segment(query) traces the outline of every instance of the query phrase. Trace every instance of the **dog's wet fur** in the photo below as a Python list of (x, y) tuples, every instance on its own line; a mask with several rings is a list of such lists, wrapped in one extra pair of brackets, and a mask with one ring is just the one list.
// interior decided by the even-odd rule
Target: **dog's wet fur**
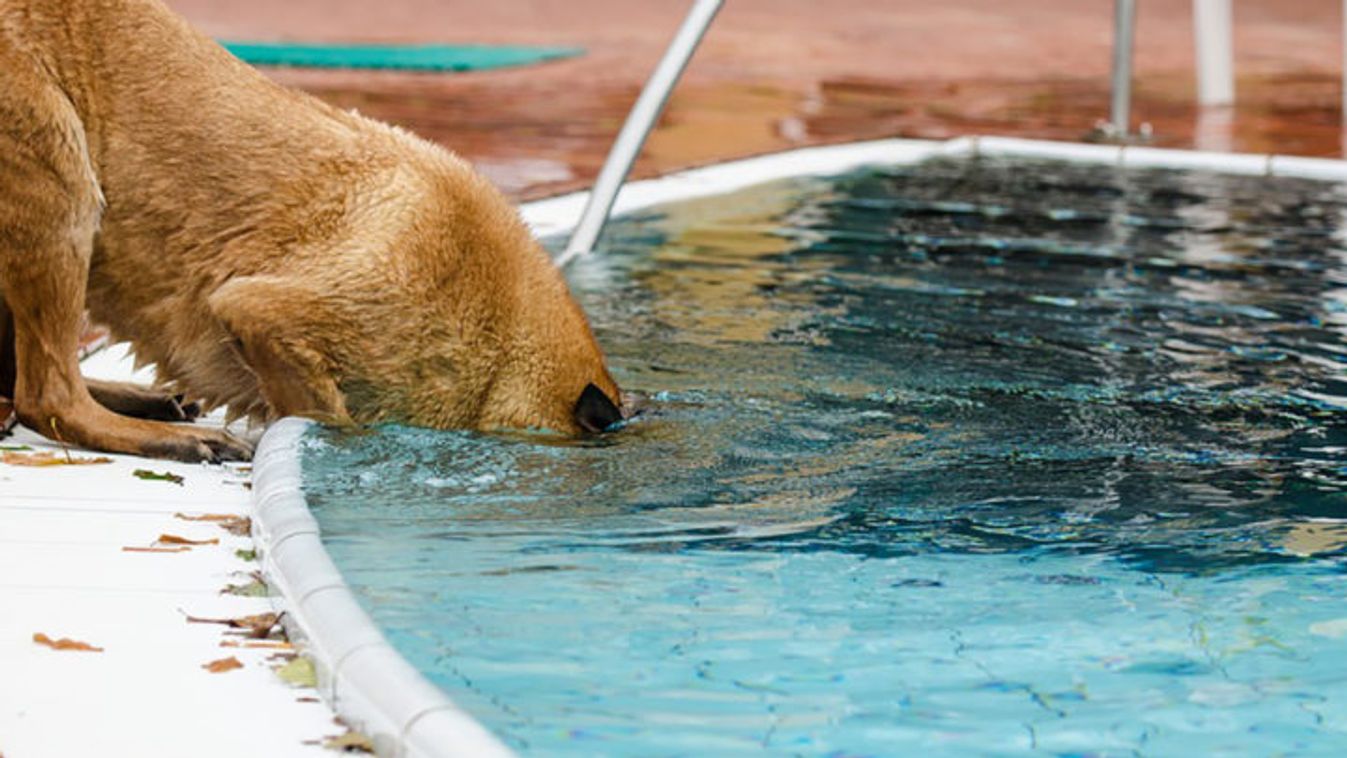
[[(545, 428), (568, 434), (603, 429), (619, 418), (619, 393), (584, 316), (554, 265), (501, 193), (451, 152), (407, 133), (276, 85), (199, 33), (156, 0), (0, 0), (0, 394), (12, 397), (19, 420), (44, 435), (93, 449), (191, 461), (248, 458), (249, 446), (223, 431), (173, 423), (218, 406), (260, 420), (295, 414), (335, 424), (395, 422), (438, 428)], [(138, 360), (155, 363), (162, 391), (83, 380), (75, 355), (86, 306), (93, 319), (132, 344)]]

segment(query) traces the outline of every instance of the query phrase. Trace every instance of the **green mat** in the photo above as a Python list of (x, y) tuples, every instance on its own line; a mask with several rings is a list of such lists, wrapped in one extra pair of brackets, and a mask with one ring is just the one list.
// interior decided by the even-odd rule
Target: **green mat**
[(419, 70), (428, 71), (471, 71), (523, 65), (576, 56), (584, 53), (581, 48), (550, 47), (452, 45), (344, 45), (285, 43), (222, 42), (223, 46), (245, 62), (256, 65), (334, 68)]

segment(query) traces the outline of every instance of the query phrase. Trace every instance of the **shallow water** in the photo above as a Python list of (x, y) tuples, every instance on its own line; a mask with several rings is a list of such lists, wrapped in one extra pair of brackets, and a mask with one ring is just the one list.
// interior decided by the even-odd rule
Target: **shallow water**
[(963, 159), (771, 185), (726, 197), (673, 205), (613, 226), (606, 250), (577, 264), (570, 275), (623, 386), (654, 395), (653, 409), (620, 431), (581, 445), (541, 435), (488, 436), (390, 428), (364, 435), (316, 432), (305, 448), (306, 485), (333, 557), (395, 645), (466, 708), (523, 753), (541, 755), (898, 755), (910, 753), (1340, 754), (1347, 737), (1347, 245), (1347, 194), (1328, 183)]

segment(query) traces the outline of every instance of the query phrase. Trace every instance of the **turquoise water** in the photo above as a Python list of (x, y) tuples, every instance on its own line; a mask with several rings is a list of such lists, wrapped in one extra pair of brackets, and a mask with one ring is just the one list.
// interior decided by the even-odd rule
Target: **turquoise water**
[(652, 396), (651, 410), (619, 431), (584, 443), (539, 435), (490, 436), (385, 427), (363, 435), (316, 431), (305, 443), (306, 486), (332, 555), (374, 617), (407, 658), (522, 754), (544, 756), (877, 755), (1344, 755), (1347, 736), (1347, 195), (1332, 184), (993, 160), (946, 161), (771, 185), (723, 198), (671, 205), (615, 225), (604, 251), (569, 272), (623, 386)]

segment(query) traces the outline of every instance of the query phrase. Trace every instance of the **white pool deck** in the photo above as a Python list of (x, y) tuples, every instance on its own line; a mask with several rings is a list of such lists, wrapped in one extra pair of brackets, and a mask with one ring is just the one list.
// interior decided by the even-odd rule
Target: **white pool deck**
[[(190, 465), (112, 455), (112, 464), (34, 468), (0, 464), (0, 753), (7, 758), (47, 758), (191, 756), (214, 757), (331, 755), (318, 743), (344, 732), (313, 689), (293, 689), (272, 672), (274, 648), (221, 647), (221, 642), (241, 642), (221, 625), (188, 622), (185, 617), (230, 618), (272, 611), (268, 598), (220, 594), (227, 585), (247, 583), (256, 564), (239, 558), (234, 551), (253, 549), (250, 537), (234, 536), (213, 522), (183, 520), (174, 514), (248, 516), (251, 504), (246, 471), (222, 466)], [(85, 360), (86, 374), (107, 378), (132, 378), (131, 364), (122, 346), (113, 346)], [(131, 552), (123, 549), (152, 547), (164, 533), (194, 540), (220, 540), (179, 552)], [(87, 642), (103, 652), (57, 651), (34, 643), (35, 633)], [(61, 450), (30, 431), (20, 428), (0, 445)], [(132, 472), (141, 468), (183, 476), (183, 484), (137, 479)], [(233, 656), (243, 667), (213, 674), (201, 666)]]
[[(270, 599), (220, 594), (225, 585), (246, 583), (259, 565), (235, 554), (255, 547), (250, 537), (232, 535), (211, 522), (183, 520), (176, 514), (249, 516), (253, 513), (246, 468), (182, 464), (115, 456), (110, 464), (30, 468), (0, 463), (0, 756), (8, 758), (280, 756), (327, 755), (320, 741), (344, 731), (314, 689), (292, 689), (272, 672), (274, 650), (224, 646), (239, 641), (220, 625), (188, 623), (185, 616), (228, 618), (273, 611)], [(892, 140), (803, 150), (705, 168), (628, 186), (615, 207), (618, 214), (661, 202), (728, 192), (751, 184), (798, 175), (841, 173), (868, 163), (904, 163), (938, 155), (994, 154), (1074, 160), (1123, 166), (1184, 168), (1347, 181), (1347, 161), (1235, 155), (986, 138), (964, 138), (943, 142)], [(580, 193), (524, 206), (524, 216), (540, 235), (561, 234), (569, 230), (586, 198)], [(88, 375), (118, 379), (137, 378), (123, 347), (113, 346), (85, 361)], [(194, 546), (180, 552), (143, 552), (165, 534), (196, 540), (220, 539), (218, 544)], [(53, 650), (33, 642), (37, 633), (87, 642), (103, 652)], [(0, 444), (59, 452), (59, 447), (22, 428)], [(134, 477), (139, 468), (181, 475), (182, 485)], [(212, 674), (203, 665), (233, 656), (242, 667)], [(467, 754), (446, 744), (437, 754)], [(363, 692), (360, 697), (376, 699), (390, 693)]]

